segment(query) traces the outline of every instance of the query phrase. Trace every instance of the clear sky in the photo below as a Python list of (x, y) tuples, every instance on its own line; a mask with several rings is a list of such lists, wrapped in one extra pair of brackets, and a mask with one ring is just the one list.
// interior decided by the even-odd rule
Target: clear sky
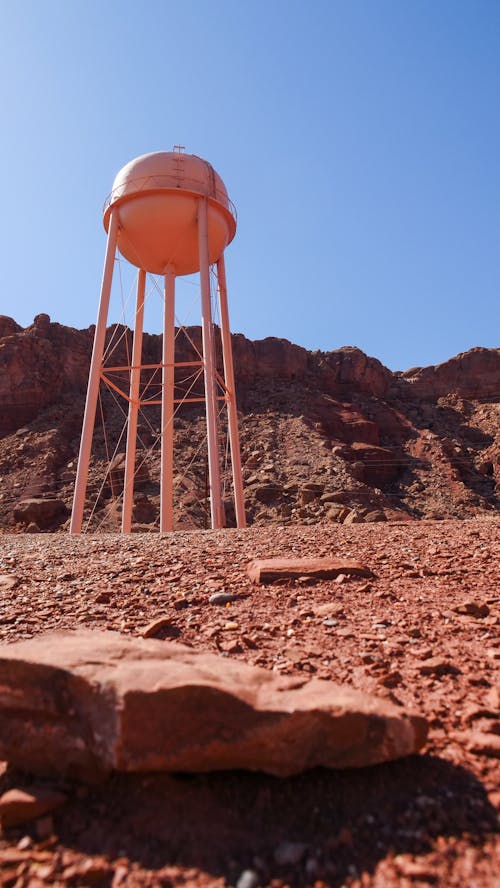
[(95, 321), (105, 242), (100, 210), (118, 169), (133, 157), (179, 144), (211, 161), (223, 178), (238, 209), (238, 232), (226, 254), (232, 329), (253, 338), (282, 336), (313, 350), (356, 345), (394, 369), (436, 363), (476, 345), (500, 346), (500, 3), (496, 0), (250, 0), (0, 0), (1, 183), (0, 246), (2, 257), (0, 313), (11, 315), (25, 327), (42, 310), (61, 323), (84, 328)]

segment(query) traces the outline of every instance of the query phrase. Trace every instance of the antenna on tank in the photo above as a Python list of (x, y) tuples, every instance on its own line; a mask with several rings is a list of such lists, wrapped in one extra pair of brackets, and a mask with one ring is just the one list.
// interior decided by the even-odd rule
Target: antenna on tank
[[(83, 424), (70, 528), (72, 534), (80, 533), (82, 528), (94, 428), (101, 381), (128, 403), (125, 465), (121, 530), (129, 533), (131, 529), (139, 410), (153, 404), (161, 406), (160, 512), (159, 523), (160, 533), (174, 530), (173, 476), (174, 462), (174, 420), (177, 404), (201, 402), (205, 405), (211, 526), (216, 530), (225, 524), (218, 432), (219, 400), (227, 409), (227, 415), (236, 521), (238, 528), (246, 524), (224, 255), (225, 248), (233, 240), (236, 230), (236, 212), (222, 180), (210, 163), (195, 155), (184, 154), (185, 146), (175, 145), (172, 151), (147, 154), (132, 160), (116, 175), (111, 192), (104, 205), (103, 222), (108, 237)], [(117, 251), (138, 269), (132, 352), (124, 365), (106, 367), (103, 361), (107, 321), (115, 260)], [(202, 327), (202, 347), (194, 361), (175, 363), (175, 278), (199, 272)], [(163, 276), (163, 334), (161, 363), (144, 365), (142, 357), (143, 325), (147, 273)], [(182, 366), (204, 383), (204, 397), (176, 398), (175, 369)], [(210, 283), (211, 266), (216, 267), (216, 275), (224, 372), (217, 372)], [(146, 397), (141, 379), (142, 371), (161, 372), (161, 399)], [(111, 373), (126, 374), (129, 381), (127, 392), (109, 378)]]

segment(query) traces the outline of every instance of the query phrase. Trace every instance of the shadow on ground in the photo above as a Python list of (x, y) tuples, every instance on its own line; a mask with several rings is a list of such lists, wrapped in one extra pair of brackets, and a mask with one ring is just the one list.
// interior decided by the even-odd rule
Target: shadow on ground
[[(90, 789), (85, 799), (77, 792), (55, 819), (60, 842), (67, 847), (89, 854), (104, 853), (114, 858), (125, 855), (150, 870), (170, 865), (196, 867), (233, 885), (244, 868), (256, 869), (263, 885), (278, 877), (298, 888), (321, 879), (333, 888), (341, 886), (347, 876), (374, 870), (378, 862), (392, 853), (423, 854), (437, 836), (466, 836), (469, 843), (480, 844), (483, 837), (496, 829), (496, 816), (481, 783), (465, 769), (430, 755), (407, 759), (367, 769), (336, 772), (320, 769), (286, 780), (241, 771), (201, 775), (116, 775), (102, 786)], [(276, 860), (276, 852), (284, 842), (304, 845), (294, 850), (301, 860), (287, 865)]]

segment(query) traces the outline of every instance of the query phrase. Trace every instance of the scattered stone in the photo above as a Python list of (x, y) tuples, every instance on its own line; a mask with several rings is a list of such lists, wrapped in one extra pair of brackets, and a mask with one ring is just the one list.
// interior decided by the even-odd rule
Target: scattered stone
[(494, 686), (489, 689), (487, 694), (486, 701), (488, 705), (498, 713), (500, 710), (500, 687)]
[(398, 686), (403, 682), (403, 678), (400, 672), (396, 670), (394, 670), (386, 673), (380, 678), (380, 682), (384, 687), (389, 688), (393, 688)]
[(398, 855), (393, 859), (398, 871), (401, 875), (413, 880), (413, 879), (424, 882), (431, 885), (435, 883), (437, 879), (437, 871), (429, 865), (426, 861), (415, 861), (408, 858), (403, 855)]
[(475, 754), (490, 757), (500, 758), (500, 734), (481, 732), (472, 732), (468, 744), (469, 750)]
[(286, 777), (316, 766), (337, 768), (365, 766), (411, 754), (423, 746), (427, 732), (426, 720), (388, 702), (318, 678), (297, 686), (296, 679), (173, 643), (127, 637), (109, 632), (84, 631), (48, 635), (0, 648), (0, 754), (14, 766), (39, 774), (61, 774), (86, 780), (95, 780), (111, 771), (206, 771), (239, 768), (260, 771)]
[(28, 791), (14, 788), (5, 792), (0, 798), (0, 817), (3, 827), (10, 827), (36, 820), (44, 815), (61, 807), (66, 801), (66, 797), (63, 793), (53, 790), (43, 788)]
[(496, 709), (492, 709), (485, 706), (472, 704), (465, 710), (463, 715), (464, 721), (469, 723), (479, 719), (487, 718), (488, 719), (497, 719), (500, 713), (497, 706)]
[(276, 580), (283, 579), (297, 579), (305, 576), (316, 579), (328, 579), (335, 578), (341, 574), (365, 577), (373, 577), (372, 571), (360, 562), (330, 558), (277, 558), (266, 560), (255, 560), (249, 563), (247, 572), (251, 580), (255, 583), (271, 583)]
[(242, 872), (238, 879), (236, 883), (236, 888), (256, 888), (259, 884), (260, 880), (258, 874), (253, 870), (247, 869)]
[(0, 591), (3, 592), (9, 591), (14, 588), (18, 585), (20, 581), (18, 577), (13, 575), (5, 575), (1, 574), (0, 577)]
[(344, 497), (344, 495), (337, 492), (326, 492), (320, 497), (320, 501), (324, 504), (337, 503), (341, 502)]
[(362, 523), (363, 519), (361, 515), (355, 510), (351, 510), (346, 516), (343, 520), (343, 525), (349, 525), (355, 523)]
[(239, 600), (240, 596), (236, 594), (219, 592), (211, 595), (209, 599), (209, 603), (213, 605), (225, 605)]
[(31, 534), (35, 534), (40, 533), (40, 528), (35, 522), (30, 522), (26, 527), (25, 529), (25, 533)]
[(488, 616), (490, 612), (490, 609), (487, 604), (473, 601), (468, 601), (452, 609), (458, 614), (469, 615), (478, 618), (483, 618)]
[(461, 674), (461, 670), (449, 661), (434, 656), (433, 658), (427, 659), (422, 662), (418, 668), (421, 674), (439, 676), (447, 674), (452, 675), (457, 675)]
[(300, 504), (304, 506), (320, 497), (324, 489), (324, 485), (319, 483), (310, 482), (305, 484), (304, 484), (300, 490)]
[(366, 513), (364, 517), (364, 522), (367, 523), (379, 522), (383, 522), (387, 521), (387, 517), (385, 513), (381, 510), (374, 510)]
[(306, 843), (285, 841), (279, 844), (274, 852), (274, 859), (277, 864), (281, 866), (285, 866), (290, 865), (294, 866), (300, 863), (308, 849)]
[(109, 882), (109, 878), (113, 872), (113, 868), (109, 862), (104, 858), (87, 858), (80, 862), (73, 868), (74, 872), (70, 874), (65, 873), (66, 880), (81, 885), (105, 884)]
[(172, 621), (171, 617), (161, 617), (148, 624), (141, 634), (143, 638), (167, 638), (179, 637), (180, 633), (179, 629)]
[(282, 488), (277, 484), (270, 483), (258, 486), (253, 489), (253, 492), (257, 500), (265, 504), (270, 504), (281, 496)]

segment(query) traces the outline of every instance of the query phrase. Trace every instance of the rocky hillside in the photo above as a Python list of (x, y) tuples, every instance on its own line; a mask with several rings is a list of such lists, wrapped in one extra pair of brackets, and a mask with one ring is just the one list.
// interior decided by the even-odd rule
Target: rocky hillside
[[(351, 346), (328, 352), (310, 352), (285, 340), (269, 338), (254, 343), (237, 333), (233, 338), (249, 522), (299, 524), (463, 517), (500, 511), (500, 350), (476, 348), (437, 366), (392, 373), (379, 362)], [(75, 330), (51, 322), (47, 315), (40, 315), (24, 330), (10, 318), (0, 316), (0, 527), (4, 532), (64, 529), (72, 496), (93, 329)], [(120, 485), (123, 479), (123, 413), (126, 403), (108, 389), (103, 393), (95, 436), (95, 454), (90, 474), (87, 520), (91, 530), (117, 527), (120, 511)], [(207, 478), (203, 414), (199, 406), (186, 405), (176, 415), (176, 519), (178, 528), (203, 527), (207, 521)], [(141, 417), (135, 521), (139, 529), (155, 529), (159, 497), (158, 435), (160, 428), (159, 406), (149, 406)], [(108, 330), (109, 366), (124, 364), (131, 347), (131, 331), (119, 327)], [(176, 361), (194, 360), (201, 341), (199, 328), (191, 327), (177, 336)], [(161, 337), (145, 335), (144, 363), (158, 363), (161, 355)], [(143, 380), (153, 401), (159, 394), (158, 378), (146, 372)], [(178, 370), (177, 395), (193, 384), (184, 371)], [(129, 388), (125, 373), (114, 371), (113, 381), (121, 388)], [(228, 496), (226, 514), (228, 525), (234, 520)]]

